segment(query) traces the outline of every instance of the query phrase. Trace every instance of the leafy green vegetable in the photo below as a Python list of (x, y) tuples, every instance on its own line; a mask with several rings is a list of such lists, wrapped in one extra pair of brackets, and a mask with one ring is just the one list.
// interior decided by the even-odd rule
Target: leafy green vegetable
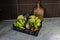
[(17, 20), (22, 19), (24, 19), (24, 16), (23, 15), (19, 15), (17, 18)]
[(29, 22), (30, 26), (32, 26), (36, 28), (38, 28), (38, 26), (42, 25), (40, 23), (41, 21), (42, 20), (37, 17), (33, 15), (31, 16), (29, 16)]

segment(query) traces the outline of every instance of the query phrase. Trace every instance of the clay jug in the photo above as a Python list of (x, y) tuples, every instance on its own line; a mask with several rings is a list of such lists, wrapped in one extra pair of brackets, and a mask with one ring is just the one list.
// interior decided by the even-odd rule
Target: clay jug
[(44, 14), (44, 10), (40, 5), (40, 0), (38, 0), (36, 7), (34, 9), (34, 15), (37, 16), (42, 20), (43, 20)]

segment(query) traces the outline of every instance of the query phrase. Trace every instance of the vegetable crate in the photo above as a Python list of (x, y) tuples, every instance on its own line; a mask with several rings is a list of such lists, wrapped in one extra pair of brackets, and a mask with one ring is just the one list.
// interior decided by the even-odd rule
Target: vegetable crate
[(35, 36), (38, 36), (38, 34), (42, 26), (42, 21), (41, 24), (38, 30), (34, 31), (33, 31), (29, 29), (23, 29), (23, 30), (19, 28), (17, 28), (17, 27), (13, 25), (13, 30), (15, 30), (21, 32), (28, 34)]
[(31, 35), (38, 36), (39, 30), (41, 29), (42, 25), (42, 21), (37, 17), (33, 15), (27, 16), (29, 17), (24, 17), (23, 15), (19, 15), (17, 18), (17, 20), (18, 21), (14, 22), (13, 27), (14, 30), (23, 32)]

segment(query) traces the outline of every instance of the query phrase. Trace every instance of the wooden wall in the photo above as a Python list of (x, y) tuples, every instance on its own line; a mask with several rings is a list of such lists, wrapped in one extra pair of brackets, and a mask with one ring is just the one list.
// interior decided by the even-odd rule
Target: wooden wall
[(16, 0), (0, 0), (0, 18), (3, 19), (12, 19), (16, 18), (17, 12), (16, 4)]
[[(60, 0), (41, 0), (41, 4), (43, 8), (44, 6), (45, 12), (45, 17), (60, 17)], [(37, 0), (18, 0), (18, 12), (21, 11), (25, 12), (29, 12), (29, 14), (36, 5)], [(18, 13), (18, 15), (19, 15), (19, 14)]]
[[(0, 0), (0, 12), (1, 10), (0, 14), (2, 19), (13, 19), (17, 17), (19, 14), (20, 16), (20, 12), (22, 12), (26, 14), (27, 13), (31, 13), (33, 9), (36, 5), (37, 0)], [(44, 7), (45, 11), (45, 17), (60, 17), (60, 0), (41, 0), (41, 5)]]

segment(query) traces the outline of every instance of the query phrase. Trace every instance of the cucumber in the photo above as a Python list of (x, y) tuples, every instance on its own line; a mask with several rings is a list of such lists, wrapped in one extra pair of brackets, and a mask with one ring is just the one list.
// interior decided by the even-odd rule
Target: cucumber
[(19, 28), (24, 29), (23, 25), (18, 22), (17, 23)]

